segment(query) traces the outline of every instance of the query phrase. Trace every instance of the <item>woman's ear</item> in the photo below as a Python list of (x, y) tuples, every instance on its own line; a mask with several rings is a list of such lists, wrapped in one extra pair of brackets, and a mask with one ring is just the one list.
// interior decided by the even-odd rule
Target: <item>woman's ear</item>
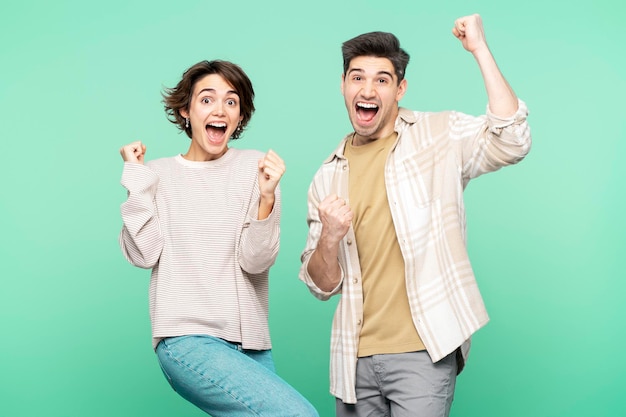
[(184, 118), (188, 118), (189, 116), (189, 112), (184, 108), (183, 108), (179, 110), (179, 114)]

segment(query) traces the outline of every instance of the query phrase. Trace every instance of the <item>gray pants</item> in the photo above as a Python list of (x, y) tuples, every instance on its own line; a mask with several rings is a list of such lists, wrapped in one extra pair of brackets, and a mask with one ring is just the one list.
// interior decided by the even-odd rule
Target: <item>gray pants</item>
[(340, 399), (336, 399), (336, 417), (448, 417), (453, 399), (457, 372), (456, 352), (433, 364), (427, 351), (410, 352), (411, 353), (375, 355), (357, 359), (356, 390), (357, 401), (355, 405), (343, 403)]

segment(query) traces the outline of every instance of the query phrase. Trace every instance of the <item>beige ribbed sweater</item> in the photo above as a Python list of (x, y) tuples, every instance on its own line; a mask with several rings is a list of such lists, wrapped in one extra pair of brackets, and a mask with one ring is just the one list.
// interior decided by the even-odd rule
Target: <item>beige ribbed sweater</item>
[(241, 344), (247, 349), (271, 349), (268, 322), (268, 282), (269, 268), (275, 261), (279, 249), (280, 193), (278, 189), (273, 211), (266, 220), (257, 220), (259, 196), (257, 163), (263, 154), (259, 151), (230, 148), (225, 155), (215, 161), (197, 162), (186, 160), (181, 156), (159, 159), (142, 164), (125, 163), (121, 183), (128, 191), (128, 198), (121, 206), (123, 225), (119, 240), (123, 254), (130, 263), (139, 267), (152, 269), (149, 293), (153, 347), (164, 337), (197, 334), (207, 334)]

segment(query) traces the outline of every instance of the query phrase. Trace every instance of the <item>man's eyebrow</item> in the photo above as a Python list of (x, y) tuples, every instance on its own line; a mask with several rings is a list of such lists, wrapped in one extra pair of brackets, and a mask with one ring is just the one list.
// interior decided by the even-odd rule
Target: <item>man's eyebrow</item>
[[(378, 71), (376, 75), (386, 75), (390, 77), (391, 78), (393, 78), (393, 74), (391, 72), (387, 71)], [(349, 69), (348, 74), (350, 74), (353, 72), (364, 72), (364, 70), (360, 68), (351, 68), (353, 69)]]

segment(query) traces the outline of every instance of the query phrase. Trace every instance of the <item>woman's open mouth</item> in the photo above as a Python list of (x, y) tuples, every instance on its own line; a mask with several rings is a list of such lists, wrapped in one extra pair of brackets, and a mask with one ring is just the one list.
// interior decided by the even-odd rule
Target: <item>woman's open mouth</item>
[(207, 134), (208, 138), (210, 142), (219, 143), (223, 142), (227, 127), (226, 123), (222, 122), (213, 122), (206, 125), (205, 127)]

